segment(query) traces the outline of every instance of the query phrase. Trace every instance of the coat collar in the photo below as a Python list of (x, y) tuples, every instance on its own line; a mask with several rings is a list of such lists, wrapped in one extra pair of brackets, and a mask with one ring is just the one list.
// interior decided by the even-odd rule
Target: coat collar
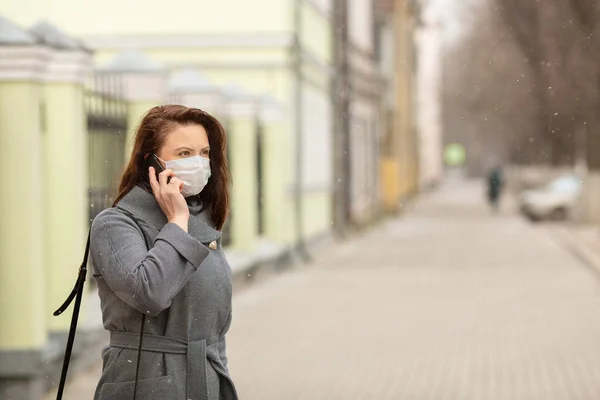
[[(119, 202), (116, 207), (121, 209), (129, 213), (153, 226), (160, 231), (168, 221), (153, 195), (139, 186), (135, 186), (132, 190), (125, 195)], [(207, 210), (195, 215), (190, 214), (188, 229), (190, 235), (203, 243), (208, 243), (220, 238), (221, 232), (214, 228), (210, 222)]]

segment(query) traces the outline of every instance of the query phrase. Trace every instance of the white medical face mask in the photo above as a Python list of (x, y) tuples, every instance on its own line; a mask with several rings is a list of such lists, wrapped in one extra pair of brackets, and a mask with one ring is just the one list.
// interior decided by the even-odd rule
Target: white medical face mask
[(167, 169), (172, 169), (177, 178), (184, 182), (184, 186), (181, 192), (184, 197), (189, 197), (199, 194), (205, 187), (211, 175), (210, 160), (207, 158), (199, 156), (190, 157), (168, 161), (164, 161)]

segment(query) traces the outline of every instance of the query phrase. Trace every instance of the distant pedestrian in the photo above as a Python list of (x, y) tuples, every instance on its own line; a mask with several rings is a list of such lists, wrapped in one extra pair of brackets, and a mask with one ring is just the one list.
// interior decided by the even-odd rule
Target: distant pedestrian
[(229, 189), (225, 133), (222, 126), (214, 117), (199, 109), (168, 105), (154, 107), (146, 114), (138, 128), (130, 161), (122, 176), (118, 196), (113, 207), (103, 211), (93, 221), (91, 232), (91, 254), (94, 276), (97, 281), (105, 330), (110, 331), (110, 345), (102, 351), (103, 371), (93, 400), (197, 400), (236, 400), (238, 396), (228, 371), (225, 336), (231, 324), (232, 306), (231, 269), (221, 248), (221, 230), (227, 217)]
[(504, 184), (504, 180), (501, 166), (496, 166), (489, 172), (487, 180), (487, 184), (488, 200), (494, 212), (498, 212), (500, 205), (500, 200)]

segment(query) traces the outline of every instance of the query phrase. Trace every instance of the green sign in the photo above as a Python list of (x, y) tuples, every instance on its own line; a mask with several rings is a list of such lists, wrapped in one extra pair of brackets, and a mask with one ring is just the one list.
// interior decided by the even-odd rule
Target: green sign
[(466, 153), (465, 149), (463, 145), (458, 143), (453, 143), (447, 145), (444, 152), (444, 157), (445, 163), (449, 166), (459, 166), (464, 164), (466, 159)]

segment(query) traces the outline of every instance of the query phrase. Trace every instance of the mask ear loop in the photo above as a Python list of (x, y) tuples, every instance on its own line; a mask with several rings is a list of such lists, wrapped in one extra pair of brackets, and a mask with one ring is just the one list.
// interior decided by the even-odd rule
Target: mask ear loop
[(157, 159), (161, 161), (164, 165), (165, 163), (165, 169), (166, 167), (166, 163), (168, 163), (164, 160), (163, 160), (155, 154), (153, 153), (152, 155)]

